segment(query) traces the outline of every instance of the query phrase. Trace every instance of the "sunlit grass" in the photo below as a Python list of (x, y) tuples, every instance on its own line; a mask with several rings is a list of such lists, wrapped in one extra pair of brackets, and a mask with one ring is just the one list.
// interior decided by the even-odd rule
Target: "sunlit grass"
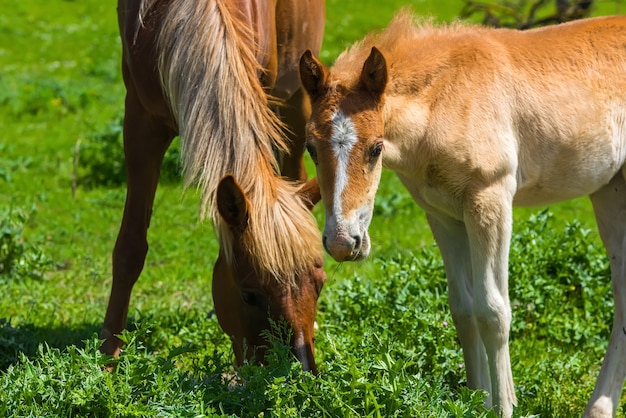
[[(463, 360), (448, 309), (443, 267), (423, 214), (391, 172), (384, 172), (371, 229), (372, 256), (362, 263), (336, 263), (327, 256), (328, 281), (319, 301), (317, 355), (321, 373), (316, 379), (300, 370), (277, 340), (268, 367), (247, 366), (238, 371), (246, 384), (234, 380), (230, 343), (213, 317), (210, 272), (218, 251), (211, 224), (198, 222), (198, 194), (170, 181), (159, 186), (149, 235), (150, 247), (144, 271), (132, 295), (127, 346), (116, 373), (102, 373), (97, 338), (111, 286), (110, 255), (119, 226), (125, 194), (123, 185), (79, 185), (74, 189), (76, 154), (105, 160), (114, 153), (80, 153), (80, 145), (110, 132), (111, 122), (119, 121), (124, 92), (119, 69), (120, 52), (114, 3), (98, 1), (28, 0), (4, 3), (0, 21), (0, 211), (1, 250), (12, 249), (16, 268), (0, 275), (0, 416), (260, 416), (489, 416), (481, 407), (483, 394), (466, 390)], [(550, 207), (552, 217), (535, 209), (516, 209), (511, 292), (515, 310), (511, 346), (514, 374), (520, 406), (515, 416), (579, 416), (593, 388), (612, 322), (612, 304), (604, 257), (587, 199)], [(407, 5), (417, 12), (446, 22), (454, 19), (463, 4), (459, 1), (327, 1), (327, 31), (321, 56), (329, 66), (340, 51), (370, 30), (384, 27), (398, 7)], [(524, 240), (533, 238), (537, 246), (531, 258), (524, 250)], [(321, 227), (324, 214), (319, 206), (315, 211)], [(619, 413), (625, 416), (623, 401)]]

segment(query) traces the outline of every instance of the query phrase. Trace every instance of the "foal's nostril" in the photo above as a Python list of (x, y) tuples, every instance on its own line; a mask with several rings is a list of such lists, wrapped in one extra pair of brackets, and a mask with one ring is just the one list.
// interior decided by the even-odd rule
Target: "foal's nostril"
[(353, 252), (354, 250), (356, 252), (360, 250), (362, 243), (362, 241), (361, 236), (357, 235), (351, 237), (354, 239)]

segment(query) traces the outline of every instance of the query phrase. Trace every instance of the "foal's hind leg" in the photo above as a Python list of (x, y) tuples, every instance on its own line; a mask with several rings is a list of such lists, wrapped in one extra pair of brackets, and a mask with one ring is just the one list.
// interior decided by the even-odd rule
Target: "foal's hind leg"
[(113, 268), (113, 279), (111, 292), (102, 330), (100, 336), (104, 341), (101, 347), (103, 353), (115, 356), (119, 354), (122, 343), (116, 336), (125, 328), (131, 292), (134, 284), (142, 271), (148, 248), (147, 239), (147, 231), (163, 158), (173, 136), (167, 128), (151, 118), (142, 106), (133, 91), (129, 90), (126, 99), (126, 109), (124, 125), (124, 147), (127, 176), (127, 193), (122, 221), (112, 256)]
[(310, 113), (310, 107), (309, 100), (304, 97), (303, 91), (300, 87), (287, 102), (286, 106), (280, 108), (279, 111), (281, 118), (287, 125), (290, 131), (288, 135), (291, 141), (290, 154), (284, 156), (281, 169), (281, 174), (293, 180), (306, 181), (307, 175), (303, 160), (305, 145), (305, 128), (306, 122)]
[(585, 417), (610, 417), (615, 415), (626, 376), (626, 179), (626, 168), (621, 173), (614, 177), (610, 183), (595, 193), (591, 197), (601, 238), (606, 248), (610, 262), (612, 283), (615, 305), (615, 313), (613, 326), (610, 339), (599, 376), (594, 391), (585, 411)]

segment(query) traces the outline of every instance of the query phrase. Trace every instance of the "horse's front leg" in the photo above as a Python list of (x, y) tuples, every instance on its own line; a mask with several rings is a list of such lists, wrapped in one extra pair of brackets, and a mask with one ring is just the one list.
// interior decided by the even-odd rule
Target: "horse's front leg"
[(617, 174), (610, 183), (595, 193), (591, 197), (601, 238), (606, 248), (610, 262), (613, 294), (615, 305), (614, 320), (610, 339), (598, 379), (594, 390), (585, 412), (584, 416), (591, 418), (602, 418), (615, 416), (626, 377), (626, 167), (621, 172)]
[[(471, 257), (467, 233), (463, 223), (449, 218), (428, 214), (428, 221), (444, 261), (448, 285), (448, 300), (452, 316), (463, 351), (468, 386), (472, 389), (481, 389), (491, 394), (491, 385), (485, 349), (479, 331), (474, 311), (474, 305)], [(485, 401), (486, 408), (491, 408), (491, 395)]]
[(304, 97), (303, 90), (300, 88), (288, 99), (285, 106), (278, 109), (278, 112), (282, 120), (286, 123), (288, 130), (286, 133), (290, 140), (290, 147), (289, 154), (282, 156), (281, 175), (293, 180), (307, 181), (307, 174), (303, 159), (305, 148), (305, 126), (310, 114), (310, 106), (308, 98)]
[(106, 313), (100, 337), (104, 340), (100, 349), (103, 353), (115, 356), (119, 354), (123, 342), (116, 336), (125, 328), (132, 289), (143, 268), (148, 249), (147, 234), (154, 199), (164, 155), (173, 137), (171, 131), (152, 117), (142, 106), (133, 89), (129, 87), (126, 99), (124, 126), (124, 147), (127, 176), (127, 195), (121, 225), (112, 256), (113, 272), (113, 281)]
[(508, 342), (511, 319), (511, 311), (508, 290), (508, 261), (512, 224), (512, 200), (514, 192), (514, 180), (505, 178), (501, 183), (490, 185), (482, 185), (474, 190), (468, 191), (464, 205), (464, 220), (467, 231), (472, 263), (474, 301), (473, 308), (481, 338), (486, 349), (491, 380), (493, 403), (497, 413), (504, 417), (511, 417), (513, 410), (513, 406), (517, 403), (513, 383)]

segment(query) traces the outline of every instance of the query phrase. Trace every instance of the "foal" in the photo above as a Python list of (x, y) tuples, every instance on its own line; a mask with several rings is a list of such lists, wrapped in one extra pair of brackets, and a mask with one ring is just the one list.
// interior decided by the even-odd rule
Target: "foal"
[(328, 252), (338, 261), (363, 259), (371, 250), (367, 231), (383, 164), (394, 171), (425, 212), (444, 261), (449, 289), (449, 303), (464, 354), (468, 385), (488, 391), (487, 407), (493, 405), (501, 416), (510, 417), (516, 404), (508, 344), (511, 317), (507, 269), (513, 205), (544, 205), (585, 195), (591, 196), (599, 230), (610, 260), (615, 306), (614, 325), (596, 386), (585, 412), (585, 417), (608, 417), (615, 414), (626, 375), (626, 17), (596, 18), (523, 32), (455, 24), (446, 28), (417, 23), (408, 12), (400, 12), (384, 32), (369, 35), (340, 55), (329, 72), (309, 51), (300, 60), (300, 78), (312, 101), (312, 115), (308, 124), (307, 145), (315, 162), (327, 219), (322, 239)]

